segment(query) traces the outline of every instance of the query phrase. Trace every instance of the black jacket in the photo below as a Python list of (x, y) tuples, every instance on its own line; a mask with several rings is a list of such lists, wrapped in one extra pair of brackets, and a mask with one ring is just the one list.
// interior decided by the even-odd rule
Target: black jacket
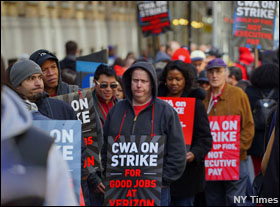
[[(195, 160), (187, 165), (183, 175), (176, 181), (171, 185), (171, 196), (188, 197), (193, 196), (197, 193), (203, 191), (205, 186), (205, 174), (204, 159), (207, 154), (212, 148), (212, 138), (208, 118), (205, 108), (202, 101), (205, 97), (205, 93), (203, 89), (199, 88), (191, 90), (185, 90), (181, 97), (192, 97), (196, 98), (195, 106), (194, 123), (193, 132), (192, 143), (190, 147), (190, 151), (195, 155)], [(160, 90), (159, 95), (163, 96), (167, 96)]]
[(52, 98), (49, 98), (47, 93), (45, 92), (43, 92), (43, 97), (37, 100), (35, 103), (37, 106), (40, 113), (48, 117), (49, 118), (59, 120), (77, 120), (77, 117), (75, 112), (71, 106), (67, 103), (63, 101)]
[(74, 55), (67, 55), (63, 60), (59, 62), (60, 64), (61, 70), (66, 69), (67, 69), (67, 68), (72, 70), (75, 71), (76, 71), (76, 56)]
[[(251, 155), (259, 157), (263, 157), (265, 149), (264, 144), (265, 127), (265, 125), (263, 129), (255, 129), (255, 133), (252, 144), (250, 148), (247, 153), (249, 154), (247, 155)], [(272, 90), (270, 89), (260, 89), (254, 86), (248, 86), (246, 90), (246, 94), (247, 94), (249, 99), (252, 112), (253, 112), (255, 105), (256, 101), (262, 98), (260, 91), (262, 91), (266, 96)], [(279, 97), (279, 89), (275, 89), (275, 91), (272, 97), (273, 99), (277, 101)]]
[[(276, 112), (276, 117), (275, 128), (274, 143), (273, 141), (270, 157), (267, 165), (266, 172), (263, 178), (263, 187), (261, 197), (270, 198), (278, 198), (279, 200), (279, 100)], [(277, 204), (264, 204), (264, 206), (269, 205), (273, 205), (278, 206), (278, 202)]]
[[(106, 171), (107, 151), (107, 137), (110, 135), (114, 137), (118, 135), (125, 112), (127, 112), (123, 123), (123, 127), (121, 131), (121, 135), (151, 135), (152, 127), (152, 119), (153, 103), (154, 105), (154, 118), (153, 122), (154, 124), (153, 133), (156, 135), (166, 135), (163, 169), (163, 185), (168, 185), (178, 179), (184, 171), (186, 163), (186, 150), (184, 146), (184, 138), (179, 118), (175, 110), (167, 103), (157, 98), (157, 80), (155, 70), (151, 63), (143, 62), (138, 62), (133, 65), (125, 72), (123, 76), (124, 90), (126, 99), (119, 102), (110, 110), (104, 125), (104, 144), (102, 150), (102, 163)], [(135, 121), (135, 112), (132, 103), (131, 80), (131, 71), (136, 68), (141, 68), (148, 72), (152, 81), (152, 91), (153, 99), (148, 107), (147, 107), (139, 113)]]

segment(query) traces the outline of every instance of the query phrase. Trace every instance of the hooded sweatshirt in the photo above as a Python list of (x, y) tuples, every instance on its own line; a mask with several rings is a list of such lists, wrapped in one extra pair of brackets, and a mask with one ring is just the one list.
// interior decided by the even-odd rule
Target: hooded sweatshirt
[(27, 108), (32, 114), (33, 120), (50, 120), (49, 118), (41, 114), (38, 110), (38, 108), (36, 104), (32, 102), (31, 103), (28, 99), (24, 99), (26, 100), (23, 100)]
[(78, 91), (78, 86), (73, 85), (69, 85), (66, 83), (62, 81), (61, 74), (61, 68), (58, 60), (56, 56), (47, 50), (41, 49), (32, 54), (29, 59), (34, 61), (35, 62), (41, 67), (42, 67), (42, 65), (46, 60), (51, 59), (55, 61), (57, 65), (58, 69), (58, 84), (56, 92), (56, 96), (61, 95), (62, 95)]
[(241, 69), (242, 73), (242, 79), (245, 80), (249, 80), (249, 76), (248, 72), (250, 72), (248, 66), (254, 62), (254, 58), (251, 53), (249, 49), (245, 47), (240, 47), (239, 50), (239, 62), (234, 65)]
[[(10, 88), (3, 87), (1, 99), (1, 187), (1, 205), (4, 203), (8, 204), (12, 201), (17, 205), (40, 205), (43, 200), (45, 205), (77, 205), (73, 189), (70, 183), (70, 175), (68, 167), (66, 163), (62, 158), (61, 154), (53, 144), (53, 140), (50, 136), (38, 129), (32, 126), (32, 116), (21, 99)], [(33, 199), (22, 200), (24, 198), (33, 196)]]
[[(126, 99), (119, 102), (110, 110), (104, 125), (104, 143), (102, 151), (102, 163), (104, 167), (104, 171), (106, 172), (107, 151), (107, 139), (109, 135), (114, 137), (118, 135), (125, 112), (126, 114), (120, 136), (121, 135), (129, 136), (132, 135), (151, 135), (151, 131), (153, 130), (153, 134), (165, 136), (165, 146), (162, 182), (164, 186), (169, 185), (180, 177), (184, 171), (186, 164), (186, 152), (183, 134), (179, 118), (175, 110), (167, 103), (157, 98), (157, 81), (155, 69), (152, 64), (145, 62), (137, 62), (130, 67), (123, 75), (124, 91)], [(152, 83), (152, 100), (148, 106), (139, 113), (137, 117), (135, 117), (135, 112), (132, 104), (131, 77), (132, 71), (136, 68), (144, 69), (150, 76)], [(152, 122), (154, 122), (152, 130)]]

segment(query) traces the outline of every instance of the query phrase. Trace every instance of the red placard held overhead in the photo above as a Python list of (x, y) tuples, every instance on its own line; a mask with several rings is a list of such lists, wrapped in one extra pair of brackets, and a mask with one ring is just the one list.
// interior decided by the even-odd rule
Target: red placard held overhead
[(239, 114), (234, 116), (208, 116), (209, 120), (211, 132), (213, 140), (212, 148), (205, 158), (205, 164), (206, 180), (239, 180), (239, 165), (240, 133), (240, 118)]
[(162, 97), (158, 97), (163, 100), (164, 100), (168, 103), (177, 111), (182, 127), (184, 135), (185, 143), (187, 145), (191, 145), (193, 132), (194, 117), (195, 105), (195, 98), (182, 98)]

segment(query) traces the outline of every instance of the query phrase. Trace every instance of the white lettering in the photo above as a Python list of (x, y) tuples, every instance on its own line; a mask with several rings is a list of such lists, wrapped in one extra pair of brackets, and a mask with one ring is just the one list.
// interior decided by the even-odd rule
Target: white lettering
[(64, 143), (68, 143), (66, 142), (73, 143), (74, 132), (73, 129), (71, 129), (68, 131), (65, 129), (60, 130), (56, 129), (52, 130), (51, 129), (50, 136), (51, 136), (55, 138), (55, 143), (60, 143), (58, 142)]
[(88, 103), (88, 102), (87, 98), (83, 98), (85, 99), (79, 99), (80, 104), (80, 108), (81, 110), (88, 109), (89, 108)]
[(276, 5), (276, 2), (274, 1), (261, 1), (262, 7), (264, 8), (271, 9), (275, 9)]
[(209, 168), (208, 173), (209, 176), (212, 176), (210, 175), (215, 176), (220, 176), (222, 171), (222, 168), (216, 168), (218, 169), (214, 168)]
[(213, 123), (211, 120), (210, 125), (211, 131), (218, 130), (219, 132), (220, 128), (218, 122), (214, 121)]
[(57, 145), (57, 147), (56, 145), (57, 149), (61, 151), (62, 153), (63, 160), (73, 160), (73, 146), (71, 145), (63, 146)]
[(74, 110), (74, 111), (78, 111), (79, 109), (79, 102), (77, 100), (73, 100), (71, 103), (71, 105)]
[(181, 102), (177, 101), (176, 104), (177, 107), (186, 107), (186, 102), (185, 101)]
[(222, 158), (223, 152), (224, 151), (218, 151), (220, 152), (215, 151), (215, 152), (210, 151), (208, 154), (208, 157), (209, 159), (214, 158)]
[(242, 198), (242, 202), (245, 203), (246, 201), (247, 196), (234, 196), (234, 203), (241, 203), (241, 200)]

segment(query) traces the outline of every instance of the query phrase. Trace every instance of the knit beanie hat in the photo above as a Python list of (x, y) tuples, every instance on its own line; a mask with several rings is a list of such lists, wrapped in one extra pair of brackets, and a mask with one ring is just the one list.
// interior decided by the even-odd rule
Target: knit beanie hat
[(27, 78), (33, 74), (42, 74), (42, 72), (40, 66), (33, 61), (28, 59), (22, 59), (18, 61), (12, 66), (10, 73), (10, 80), (13, 85), (15, 88), (19, 85)]

